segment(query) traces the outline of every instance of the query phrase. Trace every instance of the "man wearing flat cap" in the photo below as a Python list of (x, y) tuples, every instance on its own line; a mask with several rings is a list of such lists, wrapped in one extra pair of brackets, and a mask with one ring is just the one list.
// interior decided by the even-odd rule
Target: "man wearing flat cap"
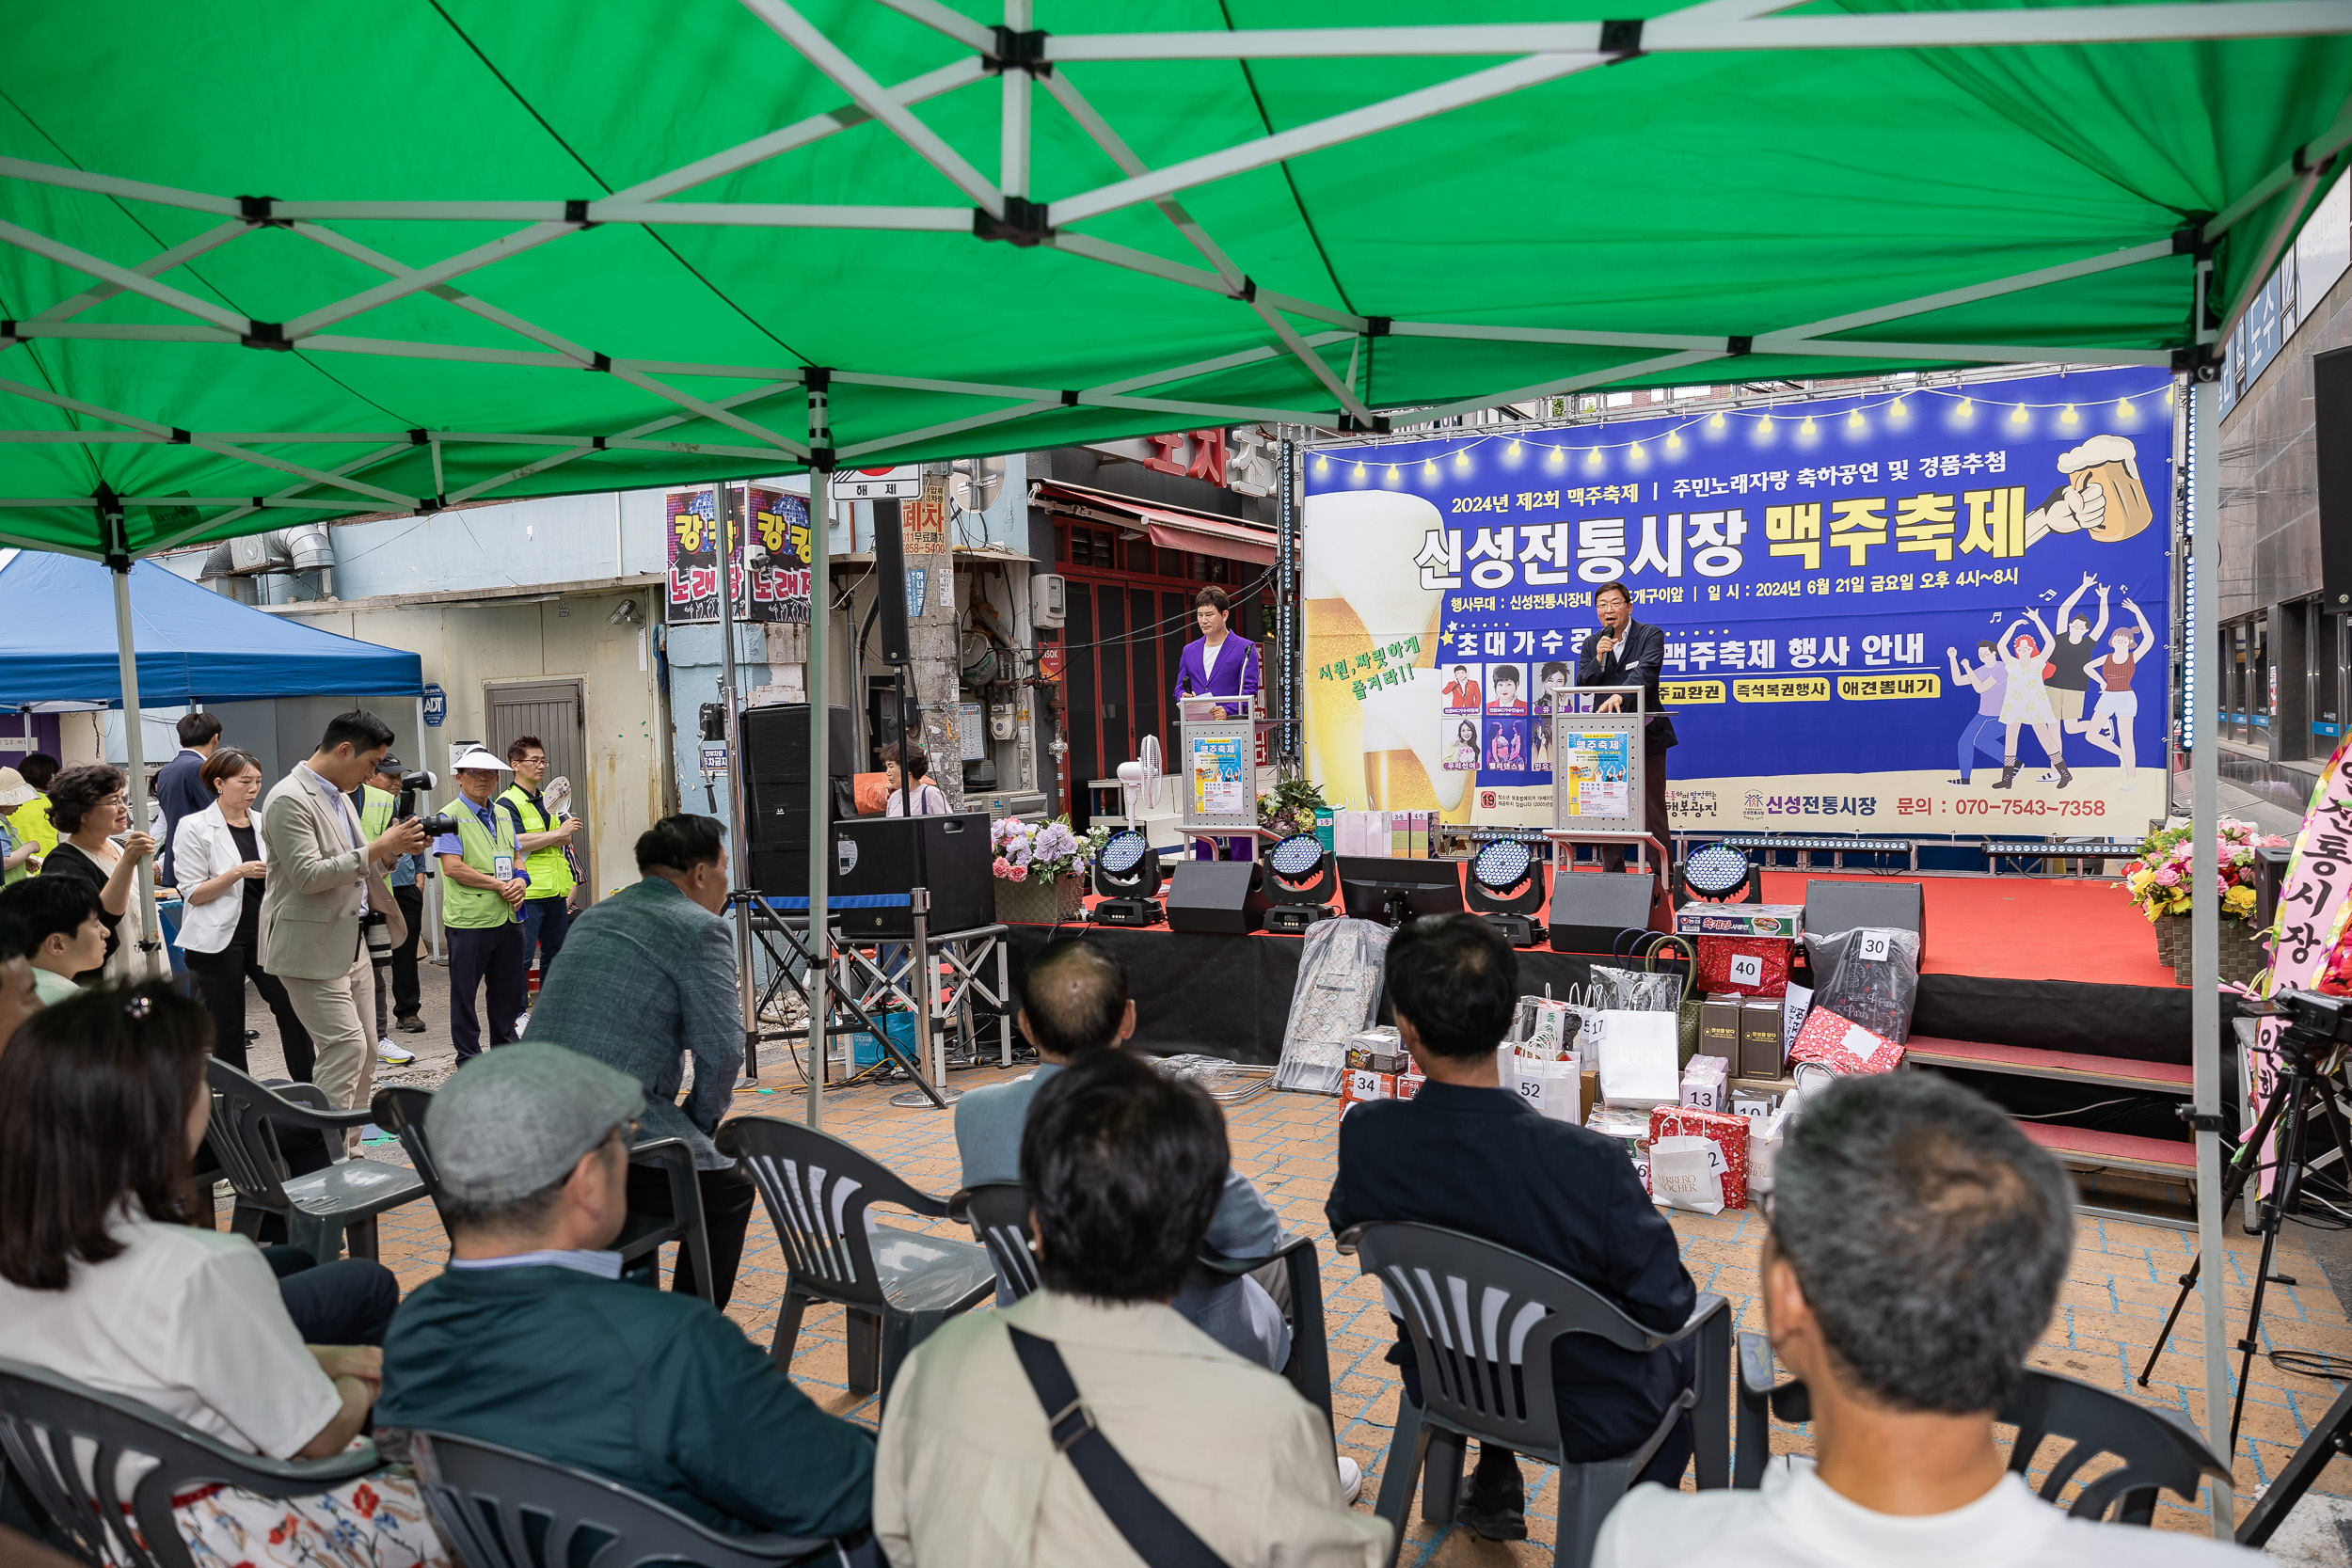
[(874, 1445), (871, 1433), (820, 1411), (721, 1312), (695, 1297), (621, 1279), (619, 1255), (609, 1249), (626, 1216), (628, 1152), (645, 1097), (633, 1078), (553, 1043), (525, 1040), (465, 1064), (435, 1097), (425, 1117), (454, 1254), (445, 1273), (413, 1291), (397, 1310), (384, 1345), (385, 1393), (375, 1411), (378, 1428), (447, 1432), (509, 1447), (599, 1474), (721, 1529), (836, 1538), (863, 1531), (869, 1522)]

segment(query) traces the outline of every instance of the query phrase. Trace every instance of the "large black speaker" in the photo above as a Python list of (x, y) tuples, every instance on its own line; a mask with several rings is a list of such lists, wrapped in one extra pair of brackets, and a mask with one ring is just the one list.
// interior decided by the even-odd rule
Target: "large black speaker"
[(1240, 935), (1262, 929), (1268, 903), (1260, 882), (1259, 867), (1255, 863), (1183, 860), (1174, 863), (1171, 881), (1166, 898), (1166, 917), (1170, 931)]
[[(880, 939), (905, 940), (913, 936), (911, 888), (917, 884), (917, 835), (921, 842), (921, 875), (931, 897), (926, 936), (937, 936), (995, 924), (988, 815), (985, 811), (941, 816), (852, 818), (836, 823), (832, 831), (834, 856), (828, 894), (830, 910), (845, 935), (856, 941)], [(795, 894), (797, 910), (806, 910), (805, 885)]]
[(876, 586), (879, 625), (879, 663), (895, 668), (912, 663), (902, 532), (901, 504), (894, 499), (871, 502), (875, 540), (873, 569)]
[[(2352, 348), (2341, 348), (2313, 356), (2312, 370), (2318, 550), (2323, 606), (2333, 611), (2352, 608)], [(2200, 455), (2217, 462), (2219, 453)]]
[(1657, 878), (1642, 872), (1560, 872), (1553, 876), (1548, 918), (1549, 945), (1556, 951), (1594, 954), (1612, 952), (1623, 931), (1649, 929)]
[[(806, 704), (751, 707), (739, 716), (750, 887), (772, 898), (805, 898), (810, 794), (808, 763), (810, 710)], [(828, 761), (834, 817), (855, 815), (851, 774), (855, 766), (855, 729), (850, 708), (835, 705), (829, 711)]]
[(1805, 931), (1825, 935), (1860, 927), (1909, 930), (1918, 934), (1925, 956), (1924, 884), (1915, 881), (1855, 881), (1808, 879), (1804, 920)]

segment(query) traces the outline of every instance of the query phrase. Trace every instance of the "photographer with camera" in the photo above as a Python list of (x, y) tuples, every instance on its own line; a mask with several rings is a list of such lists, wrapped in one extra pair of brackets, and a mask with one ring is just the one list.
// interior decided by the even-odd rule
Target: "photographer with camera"
[(482, 1029), (476, 1009), (476, 994), (486, 984), (491, 1045), (513, 1044), (526, 997), (526, 958), (519, 911), (529, 890), (529, 875), (519, 861), (513, 816), (496, 807), (495, 800), (506, 765), (479, 744), (470, 744), (453, 764), (460, 795), (433, 846), (445, 881), (443, 915), (449, 940), (452, 1036), (460, 1064), (480, 1053)]
[(260, 925), (262, 968), (279, 978), (315, 1047), (315, 1082), (339, 1110), (364, 1107), (370, 1097), (374, 1061), (363, 1018), (372, 1010), (373, 963), (361, 932), (365, 916), (381, 915), (389, 943), (395, 944), (406, 935), (406, 924), (381, 874), (383, 866), (423, 847), (425, 828), (413, 818), (394, 821), (370, 839), (348, 796), (373, 774), (394, 737), (389, 726), (372, 712), (356, 708), (330, 721), (315, 752), (270, 791), (261, 810), (262, 834), (269, 864)]

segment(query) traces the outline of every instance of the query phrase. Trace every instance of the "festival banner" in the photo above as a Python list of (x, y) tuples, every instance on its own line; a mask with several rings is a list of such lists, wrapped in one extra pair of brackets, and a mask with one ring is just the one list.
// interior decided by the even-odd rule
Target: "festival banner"
[(1366, 809), (1436, 809), (1448, 823), (1515, 828), (1548, 823), (1556, 748), (1539, 699), (1575, 684), (1580, 650), (1598, 630), (1593, 594), (1606, 582), (1630, 590), (1636, 618), (1664, 631), (1663, 695), (1680, 741), (1666, 758), (1675, 830), (2137, 835), (2165, 802), (2174, 388), (2163, 371), (2122, 369), (1978, 382), (1565, 428), (1318, 449), (1308, 460), (1302, 540), (1307, 745), (1311, 772), (1333, 802)]
[[(807, 624), (811, 580), (810, 532), (806, 504), (801, 498), (764, 488), (733, 488), (729, 511), (734, 519), (728, 564), (738, 620)], [(715, 623), (720, 619), (717, 529), (712, 517), (713, 491), (707, 488), (670, 493), (665, 499), (668, 566), (665, 593), (670, 624)]]

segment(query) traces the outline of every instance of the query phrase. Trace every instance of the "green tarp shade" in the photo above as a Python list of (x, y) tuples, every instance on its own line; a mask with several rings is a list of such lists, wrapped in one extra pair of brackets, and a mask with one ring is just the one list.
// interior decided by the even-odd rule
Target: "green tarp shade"
[[(1248, 287), (1210, 286), (1213, 262), (1150, 200), (1060, 223), (1042, 245), (977, 237), (974, 195), (852, 103), (840, 58), (886, 87), (934, 72), (952, 86), (906, 110), (993, 190), (1008, 89), (933, 0), (813, 0), (797, 13), (769, 0), (590, 8), (531, 0), (183, 5), (99, 0), (74, 7), (11, 5), (0, 62), (0, 536), (38, 547), (135, 551), (419, 501), (651, 486), (797, 468), (809, 436), (803, 368), (830, 369), (831, 446), (858, 464), (1004, 451), (1272, 417), (1337, 425), (1342, 401), (1295, 349), (1374, 408), (1479, 402), (1562, 388), (1815, 376), (2027, 357), (2163, 361), (2191, 344), (2198, 226), (2264, 196), (2213, 240), (2215, 316), (2235, 302), (2305, 181), (2281, 172), (2336, 149), (2352, 71), (2351, 0), (2098, 8), (2100, 15), (2196, 11), (2300, 36), (1929, 48), (1783, 47), (1768, 27), (1918, 26), (1959, 16), (2029, 26), (2041, 9), (1804, 6), (1745, 24), (1761, 7), (1610, 4), (1617, 61), (1184, 188), (1175, 198)], [(1479, 55), (1057, 61), (1029, 90), (1031, 198), (1063, 204), (1125, 176), (1057, 90), (1072, 88), (1154, 171), (1530, 56), (1517, 39)], [(1038, 8), (1049, 52), (1123, 33), (1558, 22), (1513, 6), (1089, 0)], [(834, 110), (856, 124), (672, 195), (679, 202), (792, 206), (792, 225), (596, 221), (588, 204)], [(2134, 248), (2136, 263), (1825, 334), (1867, 347), (1829, 355), (1772, 335)], [(387, 279), (511, 237), (507, 258), (338, 320), (305, 320)], [(1433, 337), (1463, 326), (1689, 338), (1678, 345)], [(190, 259), (156, 275), (174, 299), (87, 291), (178, 245)], [(485, 221), (431, 208), (335, 214), (331, 202), (506, 203)], [(1757, 47), (1680, 48), (1716, 23), (1755, 28)], [(120, 539), (101, 537), (100, 493), (126, 499)], [(1168, 371), (1234, 356), (1246, 362), (1166, 380)], [(729, 398), (750, 432), (707, 412)]]

